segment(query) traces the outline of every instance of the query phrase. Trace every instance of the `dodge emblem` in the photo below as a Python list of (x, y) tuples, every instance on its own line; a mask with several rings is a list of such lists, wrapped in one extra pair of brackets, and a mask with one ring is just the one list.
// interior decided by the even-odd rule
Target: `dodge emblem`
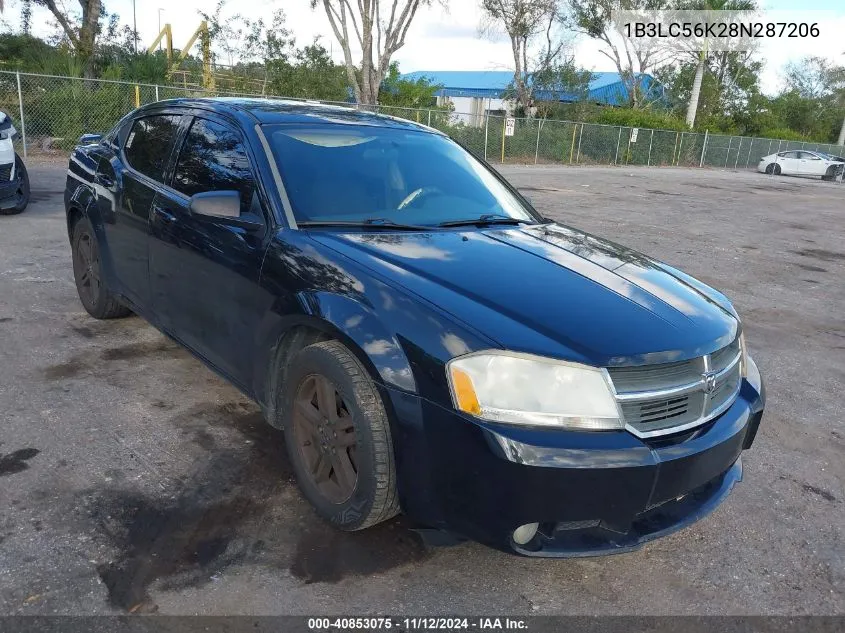
[(706, 372), (701, 375), (704, 380), (704, 390), (705, 394), (710, 395), (714, 393), (717, 387), (716, 376), (716, 372)]

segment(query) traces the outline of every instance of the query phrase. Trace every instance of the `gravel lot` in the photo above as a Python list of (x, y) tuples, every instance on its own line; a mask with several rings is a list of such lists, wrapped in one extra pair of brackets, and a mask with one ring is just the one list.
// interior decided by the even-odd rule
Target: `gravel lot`
[(32, 165), (33, 203), (25, 214), (0, 220), (0, 614), (93, 614), (155, 611), (176, 614), (458, 613), (585, 614), (845, 614), (845, 352), (845, 185), (743, 172), (673, 169), (508, 167), (503, 171), (547, 215), (654, 255), (725, 291), (745, 319), (749, 344), (769, 386), (769, 407), (754, 448), (745, 454), (745, 480), (717, 512), (691, 528), (628, 555), (578, 560), (523, 560), (470, 543), (427, 551), (401, 519), (361, 533), (342, 534), (321, 523), (297, 493), (280, 434), (264, 423), (255, 405), (137, 317), (98, 323), (83, 311), (73, 284), (63, 210), (64, 165)]

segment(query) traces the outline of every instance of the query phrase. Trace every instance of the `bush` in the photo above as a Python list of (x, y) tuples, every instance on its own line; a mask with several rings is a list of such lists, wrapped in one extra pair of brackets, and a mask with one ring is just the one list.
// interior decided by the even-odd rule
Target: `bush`
[(83, 133), (103, 133), (111, 129), (119, 118), (134, 108), (134, 86), (115, 84), (95, 84), (96, 87), (90, 87), (82, 80), (60, 86), (56, 91), (36, 88), (24, 94), (24, 107), (26, 114), (27, 137), (47, 136), (62, 139), (57, 145), (66, 148), (72, 148)]
[(596, 122), (600, 123), (618, 126), (686, 131), (688, 129), (684, 121), (672, 115), (653, 111), (616, 108), (606, 108), (600, 112)]
[(759, 136), (766, 138), (793, 141), (806, 141), (808, 139), (802, 135), (788, 128), (771, 128), (769, 129), (764, 129)]

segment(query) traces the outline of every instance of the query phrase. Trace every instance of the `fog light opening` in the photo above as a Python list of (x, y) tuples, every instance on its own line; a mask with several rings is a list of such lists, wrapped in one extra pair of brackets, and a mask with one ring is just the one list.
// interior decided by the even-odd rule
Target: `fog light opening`
[(513, 541), (518, 545), (524, 546), (530, 542), (536, 535), (540, 524), (535, 522), (522, 525), (515, 529), (512, 535)]

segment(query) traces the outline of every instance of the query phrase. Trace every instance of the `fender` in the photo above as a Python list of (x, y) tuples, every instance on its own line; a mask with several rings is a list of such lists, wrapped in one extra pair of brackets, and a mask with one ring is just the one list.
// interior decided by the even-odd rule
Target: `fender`
[(410, 364), (395, 336), (389, 332), (376, 316), (372, 308), (347, 296), (325, 292), (306, 292), (296, 294), (297, 310), (286, 313), (277, 306), (268, 314), (260, 338), (269, 344), (258, 344), (254, 393), (260, 396), (259, 400), (266, 409), (273, 409), (274, 393), (278, 385), (272, 382), (277, 367), (287, 350), (281, 345), (288, 335), (298, 327), (305, 327), (340, 341), (355, 354), (376, 381), (384, 386), (413, 393), (417, 390)]
[[(65, 205), (69, 239), (71, 239), (70, 226), (71, 215), (76, 212), (90, 221), (97, 239), (105, 280), (113, 289), (118, 287), (115, 276), (111, 250), (105, 237), (101, 209), (98, 196), (105, 196), (113, 210), (114, 206), (114, 194), (94, 181), (99, 162), (104, 157), (88, 153), (84, 147), (74, 151), (70, 158), (67, 174), (67, 185), (65, 191)], [(98, 146), (91, 146), (86, 149), (100, 150)]]
[(443, 404), (452, 403), (443, 368), (448, 360), (459, 355), (491, 347), (491, 342), (472, 332), (438, 308), (412, 295), (397, 282), (312, 239), (303, 231), (279, 230), (269, 247), (262, 266), (261, 283), (273, 302), (255, 336), (254, 345), (258, 352), (258, 364), (254, 384), (254, 392), (265, 396), (259, 400), (267, 401), (267, 378), (276, 359), (270, 352), (293, 326), (306, 325), (342, 341), (357, 355), (376, 381), (387, 388), (421, 396)]

